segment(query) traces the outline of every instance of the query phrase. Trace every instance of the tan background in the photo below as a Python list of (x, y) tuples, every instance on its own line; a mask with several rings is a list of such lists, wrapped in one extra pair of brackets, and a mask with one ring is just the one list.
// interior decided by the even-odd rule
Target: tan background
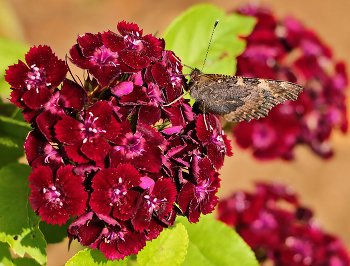
[[(294, 186), (304, 204), (313, 208), (316, 216), (326, 231), (336, 234), (342, 237), (350, 250), (350, 228), (348, 220), (350, 219), (350, 136), (337, 133), (333, 135), (332, 140), (336, 154), (331, 160), (325, 161), (314, 156), (310, 150), (304, 147), (297, 147), (296, 152), (296, 160), (290, 163), (279, 161), (261, 163), (253, 159), (248, 151), (243, 151), (233, 145), (234, 156), (226, 160), (225, 165), (221, 172), (222, 184), (221, 196), (228, 196), (234, 189), (252, 189), (252, 180), (276, 180)], [(75, 42), (77, 35), (87, 32), (96, 33), (100, 31), (115, 30), (117, 22), (123, 20), (136, 23), (142, 28), (146, 34), (160, 32), (160, 36), (169, 23), (178, 15), (190, 6), (201, 1), (185, 0), (137, 0), (131, 1), (109, 0), (9, 0), (8, 2), (19, 17), (24, 29), (24, 38), (30, 45), (49, 44), (59, 57), (63, 58)], [(321, 37), (334, 51), (335, 58), (346, 60), (350, 69), (350, 0), (267, 0), (260, 2), (271, 7), (279, 17), (291, 15), (302, 21), (310, 28), (315, 30)], [(67, 242), (50, 246), (48, 252), (48, 265), (63, 265), (79, 247), (74, 244), (71, 253), (67, 253)], [(211, 2), (228, 11), (232, 10), (247, 2), (238, 0), (222, 1), (216, 0)]]

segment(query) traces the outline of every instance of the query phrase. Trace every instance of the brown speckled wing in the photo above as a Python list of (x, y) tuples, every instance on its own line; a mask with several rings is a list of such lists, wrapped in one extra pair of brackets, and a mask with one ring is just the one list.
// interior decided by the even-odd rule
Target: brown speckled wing
[(266, 117), (271, 108), (287, 100), (296, 100), (303, 87), (286, 81), (281, 81), (242, 77), (211, 74), (204, 74), (196, 69), (190, 75), (191, 79), (189, 84), (190, 88), (190, 95), (196, 100), (196, 104), (203, 113), (212, 113), (218, 115), (223, 115), (225, 119), (231, 122), (248, 121), (262, 117)]

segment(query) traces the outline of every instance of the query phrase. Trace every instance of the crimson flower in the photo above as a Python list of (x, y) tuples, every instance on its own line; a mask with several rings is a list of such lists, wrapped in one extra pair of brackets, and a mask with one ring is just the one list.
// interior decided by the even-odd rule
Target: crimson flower
[(27, 65), (23, 62), (19, 60), (18, 64), (11, 66), (6, 71), (5, 80), (9, 83), (16, 93), (16, 97), (14, 97), (12, 102), (21, 108), (21, 104), (17, 101), (23, 100), (24, 104), (32, 109), (41, 108), (50, 98), (52, 94), (52, 89), (56, 88), (64, 79), (68, 70), (67, 66), (63, 60), (59, 60), (52, 51), (50, 47), (45, 45), (41, 46), (36, 47), (32, 47), (25, 57)]
[(112, 115), (112, 107), (107, 102), (99, 101), (87, 109), (81, 118), (81, 122), (69, 116), (65, 116), (56, 124), (55, 129), (57, 139), (65, 144), (65, 149), (69, 158), (80, 163), (87, 162), (91, 159), (96, 161), (104, 159), (107, 155), (110, 147), (106, 139), (112, 138), (119, 130), (119, 124)]
[(83, 213), (86, 208), (86, 203), (88, 196), (84, 189), (80, 178), (73, 173), (73, 166), (65, 166), (58, 169), (54, 176), (50, 167), (40, 166), (34, 169), (29, 178), (30, 184), (32, 191), (29, 199), (34, 211), (40, 215), (44, 221), (51, 223), (60, 225), (68, 220), (70, 215), (79, 215)]
[(214, 171), (208, 158), (200, 159), (195, 155), (192, 162), (193, 174), (194, 182), (186, 181), (183, 185), (179, 193), (178, 200), (179, 205), (183, 212), (187, 214), (190, 222), (198, 222), (199, 220), (200, 213), (207, 214), (212, 212), (218, 201), (217, 195), (215, 195), (220, 185), (219, 184), (220, 179), (218, 177), (218, 173)]
[(93, 180), (92, 186), (93, 190), (90, 201), (90, 206), (95, 213), (108, 216), (112, 212), (113, 217), (123, 220), (127, 220), (131, 218), (135, 211), (136, 207), (136, 202), (140, 193), (130, 189), (137, 187), (141, 182), (139, 173), (131, 164), (120, 164), (115, 168), (103, 169), (96, 174)]
[(46, 166), (50, 167), (55, 172), (60, 166), (64, 166), (63, 156), (62, 154), (62, 150), (56, 148), (50, 144), (44, 136), (40, 132), (34, 130), (29, 133), (27, 137), (26, 141), (24, 145), (26, 155), (29, 165), (33, 168), (40, 166)]
[(82, 215), (71, 224), (68, 230), (68, 233), (70, 237), (78, 238), (83, 245), (99, 249), (103, 252), (107, 259), (122, 259), (125, 257), (136, 253), (145, 246), (145, 242), (146, 238), (144, 233), (138, 232), (134, 230), (129, 222), (118, 222), (113, 218), (106, 216), (97, 216), (93, 212), (89, 212)]
[(98, 81), (101, 86), (106, 86), (118, 76), (121, 72), (120, 67), (123, 63), (117, 58), (119, 58), (118, 54), (114, 52), (103, 44), (100, 34), (96, 34), (86, 33), (85, 35), (79, 36), (77, 40), (77, 44), (72, 47), (70, 51), (70, 59), (72, 63), (81, 68), (89, 70), (89, 73)]
[(145, 190), (138, 199), (136, 212), (132, 219), (132, 223), (135, 229), (136, 230), (141, 231), (149, 228), (152, 218), (156, 218), (162, 221), (165, 216), (169, 216), (176, 198), (177, 193), (176, 186), (172, 183), (170, 179), (158, 179), (155, 183), (145, 189)]
[[(225, 155), (232, 156), (233, 154), (231, 151), (230, 141), (229, 141), (224, 133), (219, 120), (215, 115), (209, 114), (208, 119), (201, 115), (197, 122), (197, 128), (196, 128), (198, 139), (203, 142), (203, 146), (207, 148), (208, 157), (216, 168), (220, 169), (223, 165)], [(208, 124), (209, 130), (207, 130), (206, 125), (203, 119), (207, 119), (206, 122)]]
[(116, 166), (121, 163), (132, 163), (139, 169), (151, 172), (159, 172), (162, 162), (162, 154), (160, 146), (164, 141), (163, 136), (158, 132), (148, 126), (142, 125), (138, 125), (134, 134), (132, 133), (129, 121), (125, 121), (121, 126), (123, 128), (120, 132), (112, 141), (115, 145), (112, 147), (110, 152), (111, 166)]
[[(109, 259), (121, 260), (125, 257), (137, 253), (150, 241), (158, 236), (163, 229), (174, 225), (177, 215), (186, 216), (190, 222), (197, 222), (201, 214), (207, 214), (213, 211), (217, 203), (216, 193), (220, 185), (217, 170), (222, 166), (225, 155), (232, 155), (231, 147), (222, 131), (218, 118), (212, 115), (204, 116), (193, 111), (187, 100), (182, 99), (168, 105), (182, 94), (183, 88), (188, 89), (180, 60), (173, 52), (164, 50), (165, 41), (143, 33), (136, 24), (121, 21), (117, 26), (119, 33), (107, 32), (95, 34), (88, 33), (78, 37), (77, 42), (70, 50), (70, 59), (72, 63), (89, 73), (81, 86), (66, 77), (67, 66), (53, 55), (49, 46), (33, 47), (26, 56), (27, 63), (34, 62), (35, 66), (28, 68), (23, 62), (10, 67), (5, 77), (12, 87), (11, 101), (21, 108), (26, 119), (33, 127), (25, 143), (26, 157), (34, 171), (29, 178), (31, 191), (30, 201), (35, 212), (48, 222), (61, 224), (67, 221), (70, 215), (77, 217), (68, 228), (69, 239), (77, 239), (83, 245), (100, 250)], [(208, 120), (209, 128), (205, 128), (204, 119)], [(27, 75), (36, 82), (27, 82)], [(30, 100), (26, 93), (35, 98)]]
[(145, 68), (150, 65), (151, 61), (158, 61), (164, 48), (164, 41), (163, 41), (152, 36), (151, 34), (143, 36), (143, 30), (140, 30), (138, 26), (133, 23), (128, 23), (124, 21), (118, 23), (117, 28), (121, 36), (115, 33), (110, 31), (106, 32), (102, 35), (103, 42), (113, 51), (118, 53), (121, 59), (125, 64), (134, 69), (141, 69)]
[(243, 148), (249, 148), (253, 150), (253, 156), (259, 159), (268, 159), (281, 158), (289, 160), (294, 158), (294, 146), (301, 144), (306, 144), (318, 155), (325, 159), (333, 155), (329, 139), (334, 128), (339, 128), (345, 133), (348, 127), (345, 100), (345, 92), (348, 82), (345, 63), (333, 60), (331, 51), (313, 31), (307, 28), (294, 18), (288, 17), (279, 21), (270, 10), (252, 5), (248, 5), (239, 9), (238, 13), (257, 17), (257, 23), (252, 33), (246, 38), (247, 44), (246, 50), (237, 58), (237, 76), (285, 80), (303, 85), (305, 89), (299, 96), (297, 101), (293, 102), (288, 101), (273, 108), (269, 114), (269, 117), (237, 124), (233, 131), (237, 144)]
[(292, 187), (275, 184), (256, 183), (257, 192), (253, 193), (249, 193), (242, 191), (235, 192), (232, 196), (219, 202), (218, 209), (219, 219), (231, 226), (233, 226), (255, 253), (257, 258), (261, 264), (278, 265), (302, 266), (311, 265), (327, 265), (331, 266), (340, 265), (350, 265), (350, 258), (343, 244), (340, 239), (323, 231), (313, 217), (312, 211), (309, 209), (300, 205), (297, 195)]

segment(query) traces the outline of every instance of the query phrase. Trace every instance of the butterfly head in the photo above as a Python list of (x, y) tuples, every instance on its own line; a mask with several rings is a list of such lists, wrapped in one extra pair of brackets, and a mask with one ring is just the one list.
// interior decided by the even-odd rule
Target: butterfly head
[(198, 81), (200, 78), (200, 76), (202, 73), (199, 69), (195, 68), (194, 68), (189, 75), (191, 81)]

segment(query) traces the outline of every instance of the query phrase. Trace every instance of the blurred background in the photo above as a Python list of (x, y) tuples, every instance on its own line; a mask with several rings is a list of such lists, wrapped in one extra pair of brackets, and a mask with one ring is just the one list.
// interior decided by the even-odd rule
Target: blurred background
[[(331, 159), (325, 160), (318, 157), (308, 148), (298, 145), (295, 151), (295, 160), (287, 162), (280, 159), (264, 162), (252, 158), (250, 150), (242, 150), (232, 142), (234, 155), (226, 159), (225, 164), (221, 171), (222, 186), (219, 197), (227, 197), (234, 191), (239, 189), (253, 190), (253, 180), (276, 181), (293, 186), (299, 195), (302, 203), (313, 209), (317, 218), (325, 231), (340, 236), (350, 251), (350, 227), (348, 223), (350, 216), (350, 135), (343, 135), (339, 132), (333, 132), (331, 139), (335, 154)], [(0, 34), (26, 42), (30, 46), (42, 44), (48, 44), (59, 58), (64, 58), (76, 40), (77, 36), (86, 32), (95, 33), (110, 30), (115, 31), (117, 23), (122, 20), (138, 24), (145, 34), (156, 33), (160, 37), (171, 21), (189, 7), (202, 1), (186, 0), (137, 0), (131, 1), (105, 0), (2, 0), (2, 5), (8, 5), (12, 13), (4, 14), (18, 17), (19, 24), (15, 24), (1, 30)], [(272, 9), (278, 18), (290, 15), (303, 22), (307, 28), (314, 30), (318, 35), (332, 50), (336, 60), (344, 60), (348, 67), (347, 71), (349, 76), (350, 56), (350, 25), (349, 20), (350, 0), (293, 0), (266, 0), (258, 3)], [(67, 242), (53, 245), (48, 249), (48, 265), (62, 265), (79, 249), (78, 245), (73, 245), (69, 254), (67, 250)], [(229, 12), (248, 2), (239, 0), (219, 0), (210, 2)], [(347, 98), (348, 108), (350, 102)]]

